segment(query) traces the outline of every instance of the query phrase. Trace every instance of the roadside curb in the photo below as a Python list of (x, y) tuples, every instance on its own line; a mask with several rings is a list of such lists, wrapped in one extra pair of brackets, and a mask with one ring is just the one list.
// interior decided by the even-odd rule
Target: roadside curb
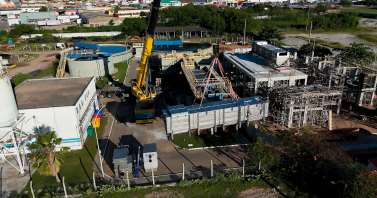
[(204, 147), (192, 148), (188, 149), (186, 148), (182, 148), (176, 145), (168, 138), (169, 142), (175, 147), (179, 149), (188, 150), (196, 150), (205, 149), (220, 148), (228, 147), (243, 146), (250, 145), (253, 143), (239, 144), (230, 145), (216, 146)]

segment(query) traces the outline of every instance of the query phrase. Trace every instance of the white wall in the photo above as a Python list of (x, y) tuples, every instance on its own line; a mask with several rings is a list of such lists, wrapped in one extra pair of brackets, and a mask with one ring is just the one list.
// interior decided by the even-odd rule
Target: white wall
[(92, 79), (83, 93), (79, 98), (75, 104), (75, 116), (78, 124), (81, 128), (83, 137), (82, 137), (84, 142), (86, 139), (87, 132), (87, 128), (90, 124), (92, 116), (94, 112), (95, 108), (98, 109), (98, 101), (96, 95), (95, 78), (92, 78)]
[[(122, 33), (120, 32), (114, 31), (112, 32), (95, 32), (77, 33), (54, 33), (51, 35), (57, 37), (62, 38), (81, 37), (99, 36), (116, 36)], [(31, 34), (30, 36), (28, 35), (24, 35), (20, 36), (20, 39), (25, 39), (34, 38), (38, 36), (44, 36), (41, 34)]]
[(63, 140), (61, 146), (66, 146), (72, 149), (81, 149), (81, 141), (79, 131), (78, 123), (75, 114), (76, 114), (74, 106), (67, 106), (65, 107), (53, 107), (49, 108), (29, 109), (19, 110), (20, 113), (25, 113), (25, 118), (22, 130), (30, 134), (36, 134), (38, 128), (39, 132), (44, 132), (47, 130), (49, 130), (56, 133), (58, 138), (62, 138)]

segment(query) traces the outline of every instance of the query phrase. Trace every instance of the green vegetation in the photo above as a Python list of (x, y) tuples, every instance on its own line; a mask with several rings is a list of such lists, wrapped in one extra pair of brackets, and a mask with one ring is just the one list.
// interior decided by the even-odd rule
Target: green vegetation
[[(212, 136), (209, 131), (204, 132), (199, 135), (196, 132), (192, 133), (190, 138), (188, 133), (184, 133), (176, 135), (174, 135), (174, 140), (171, 140), (174, 144), (182, 148), (194, 148), (205, 147), (214, 146), (231, 145), (236, 144), (236, 142), (231, 134), (227, 133), (222, 134), (216, 133), (215, 132)], [(193, 146), (189, 147), (188, 144), (193, 144)]]
[(360, 13), (367, 14), (377, 14), (377, 10), (376, 7), (352, 7), (348, 8), (345, 8), (341, 9), (341, 11), (346, 12)]
[(117, 4), (114, 8), (114, 10), (120, 10), (121, 9)]
[[(113, 78), (114, 79), (115, 78), (119, 79), (118, 83), (123, 84), (124, 80), (125, 79), (128, 67), (128, 64), (126, 63), (121, 62), (119, 63), (114, 64), (114, 67), (118, 69), (118, 72), (111, 76), (107, 77), (103, 77), (104, 82), (105, 86), (111, 86), (107, 84), (109, 83), (107, 82), (114, 82)], [(96, 83), (96, 85), (98, 88), (102, 87), (102, 82), (98, 80)]]
[(314, 17), (313, 18), (313, 29), (323, 29), (325, 30), (349, 28), (354, 28), (358, 26), (360, 18), (353, 15), (351, 15), (344, 13), (337, 14), (335, 13), (331, 13), (333, 14), (322, 15), (318, 15)]
[(350, 43), (351, 47), (346, 47), (346, 48), (342, 50), (337, 50), (341, 52), (338, 56), (338, 57), (342, 59), (342, 61), (350, 63), (354, 63), (364, 65), (368, 65), (375, 61), (376, 57), (375, 53), (371, 52), (372, 49), (368, 47), (363, 43), (359, 43), (353, 42), (354, 43)]
[(60, 145), (62, 141), (62, 138), (57, 138), (56, 134), (49, 131), (47, 131), (42, 134), (36, 134), (36, 141), (28, 146), (29, 150), (33, 152), (32, 154), (28, 155), (29, 162), (35, 160), (34, 164), (30, 167), (37, 170), (39, 174), (47, 176), (55, 176), (57, 184), (61, 182), (58, 175), (62, 161), (62, 155), (70, 149), (67, 147), (61, 147), (59, 151), (55, 151), (56, 147)]
[(359, 35), (355, 35), (360, 39), (362, 39), (369, 42), (377, 43), (377, 35), (367, 34), (357, 34)]
[(280, 40), (284, 39), (284, 37), (281, 32), (277, 28), (266, 26), (262, 26), (258, 31), (259, 39), (268, 41), (270, 44), (272, 39), (276, 39), (280, 41)]
[(47, 12), (47, 8), (44, 6), (42, 6), (39, 11), (40, 12)]
[[(91, 183), (92, 179), (93, 168), (93, 164), (94, 158), (97, 153), (96, 139), (94, 134), (92, 137), (88, 136), (85, 142), (84, 148), (80, 150), (71, 151), (66, 153), (62, 155), (63, 163), (62, 161), (59, 176), (60, 178), (65, 177), (65, 185), (68, 186), (80, 185), (84, 183)], [(34, 190), (39, 189), (62, 187), (62, 184), (56, 182), (54, 177), (49, 176), (45, 176), (35, 172), (32, 176)], [(104, 129), (107, 122), (107, 117), (103, 117), (100, 127), (97, 129), (98, 137), (101, 137), (104, 132)], [(31, 197), (30, 186), (29, 182), (20, 194), (23, 195), (25, 190), (29, 192), (24, 197)], [(36, 192), (36, 197), (41, 197), (41, 195), (45, 195), (43, 191), (40, 195)]]
[(113, 22), (113, 20), (112, 18), (109, 22), (109, 25), (112, 26), (116, 23)]
[[(333, 43), (323, 40), (319, 39), (315, 39), (315, 43), (318, 44), (332, 48), (337, 49), (345, 49), (345, 46), (337, 42), (331, 42)], [(297, 38), (308, 41), (309, 39), (309, 38), (302, 36), (297, 36)], [(314, 38), (311, 38), (310, 41), (313, 42), (314, 42)]]
[[(98, 186), (96, 192), (91, 189), (83, 192), (75, 192), (78, 193), (82, 193), (82, 197), (86, 198), (97, 197), (115, 197), (113, 198), (122, 197), (147, 197), (151, 196), (156, 197), (190, 197), (194, 198), (211, 197), (239, 197), (242, 192), (243, 197), (278, 197), (279, 195), (283, 196), (292, 197), (296, 196), (301, 197), (308, 197), (307, 193), (293, 189), (288, 185), (281, 181), (270, 177), (265, 177), (258, 173), (254, 175), (248, 175), (242, 176), (238, 173), (235, 172), (228, 175), (220, 174), (215, 174), (213, 178), (207, 178), (191, 180), (183, 180), (173, 187), (163, 185), (159, 187), (154, 187), (144, 188), (138, 187), (128, 190), (126, 184), (116, 187), (109, 185)], [(52, 197), (51, 195), (56, 197), (62, 194), (54, 193), (48, 193), (43, 197)], [(271, 189), (278, 187), (277, 192)]]
[(352, 2), (349, 0), (342, 0), (340, 1), (340, 5), (342, 5), (344, 7), (351, 7), (352, 6)]
[(28, 79), (32, 79), (34, 77), (30, 76), (32, 75), (19, 73), (17, 74), (13, 77), (12, 76), (11, 82), (13, 87), (15, 87), (22, 83), (23, 82)]
[(314, 56), (325, 57), (323, 56), (333, 55), (332, 51), (329, 48), (318, 45), (316, 44), (314, 47), (314, 43), (307, 43), (309, 44), (305, 44), (300, 47), (299, 52), (303, 54), (308, 54), (312, 52), (314, 49)]

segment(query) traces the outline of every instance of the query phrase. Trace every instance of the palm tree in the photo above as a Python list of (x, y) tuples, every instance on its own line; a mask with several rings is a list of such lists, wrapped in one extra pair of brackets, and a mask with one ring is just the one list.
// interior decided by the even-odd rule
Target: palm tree
[(55, 151), (56, 146), (60, 144), (62, 140), (61, 138), (57, 138), (56, 134), (49, 131), (44, 132), (46, 133), (36, 135), (36, 139), (35, 143), (31, 144), (28, 146), (31, 151), (35, 150), (35, 153), (28, 155), (29, 160), (37, 160), (32, 166), (32, 168), (36, 169), (40, 174), (45, 175), (51, 175), (56, 177), (56, 181), (60, 184), (60, 180), (58, 176), (58, 172), (59, 172), (62, 159), (62, 154), (70, 149), (67, 147), (61, 147), (59, 151)]

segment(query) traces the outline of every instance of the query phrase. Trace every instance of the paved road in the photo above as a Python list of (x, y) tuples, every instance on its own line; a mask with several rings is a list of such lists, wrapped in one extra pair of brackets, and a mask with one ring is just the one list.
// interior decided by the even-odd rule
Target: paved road
[(128, 68), (126, 76), (123, 84), (127, 87), (129, 88), (131, 87), (131, 83), (130, 83), (132, 79), (136, 79), (137, 77), (138, 71), (136, 69), (139, 67), (141, 58), (139, 57), (134, 57), (130, 62)]

